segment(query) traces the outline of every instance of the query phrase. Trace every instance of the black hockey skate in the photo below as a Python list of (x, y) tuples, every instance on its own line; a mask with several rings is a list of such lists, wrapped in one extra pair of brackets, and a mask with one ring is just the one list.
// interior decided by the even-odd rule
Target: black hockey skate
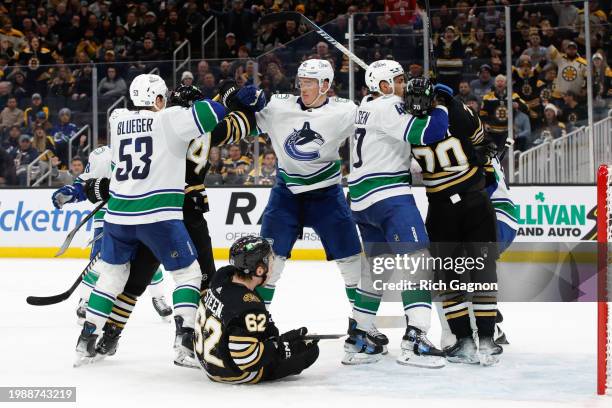
[(83, 326), (83, 328), (77, 342), (76, 349), (77, 357), (73, 365), (75, 367), (94, 362), (96, 355), (96, 342), (98, 335), (93, 333), (95, 332), (96, 328), (95, 324), (86, 321)]
[(503, 316), (499, 310), (498, 308), (496, 318), (496, 323), (494, 335), (493, 337), (496, 344), (503, 345), (509, 345), (509, 341), (507, 339), (506, 333), (503, 331), (500, 325), (503, 321)]
[(368, 335), (369, 333), (357, 328), (357, 322), (353, 319), (349, 317), (349, 327), (347, 333), (349, 336), (345, 341), (344, 347), (345, 355), (341, 364), (349, 365), (353, 365), (374, 363), (381, 360), (384, 352), (384, 345), (388, 344), (388, 340), (385, 335), (377, 331), (371, 331), (373, 335)]
[(427, 368), (441, 368), (445, 366), (445, 353), (434, 346), (428, 338), (426, 332), (412, 326), (407, 326), (406, 331), (402, 339), (401, 346), (401, 353), (397, 360), (398, 364)]
[(494, 341), (492, 337), (480, 337), (479, 340), (478, 357), (481, 365), (486, 366), (490, 366), (498, 364), (500, 359), (499, 357), (503, 352), (503, 348)]
[(183, 318), (179, 315), (174, 317), (176, 328), (176, 332), (174, 346), (175, 355), (174, 364), (179, 366), (191, 368), (199, 368), (199, 364), (196, 359), (193, 347), (194, 337), (195, 339), (194, 329), (192, 328), (183, 327)]
[(167, 304), (164, 296), (154, 297), (153, 296), (152, 301), (153, 305), (156, 311), (164, 321), (170, 321), (169, 316), (173, 315), (172, 314), (172, 308)]
[(444, 350), (447, 360), (448, 361), (454, 363), (475, 364), (479, 364), (479, 359), (476, 344), (474, 340), (471, 336), (459, 338), (454, 345), (449, 347)]
[(103, 329), (103, 335), (101, 339), (98, 343), (96, 347), (96, 351), (99, 357), (102, 358), (109, 356), (113, 356), (116, 352), (122, 329), (117, 326), (116, 324), (106, 323)]

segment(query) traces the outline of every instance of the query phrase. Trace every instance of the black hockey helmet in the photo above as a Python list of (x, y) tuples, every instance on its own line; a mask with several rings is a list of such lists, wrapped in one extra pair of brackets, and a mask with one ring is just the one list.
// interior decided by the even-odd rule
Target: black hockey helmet
[(201, 100), (205, 98), (204, 94), (201, 91), (198, 87), (191, 85), (181, 85), (172, 91), (169, 99), (169, 103), (173, 106), (191, 107), (195, 101)]
[(272, 247), (269, 241), (259, 236), (253, 235), (249, 235), (240, 238), (233, 243), (230, 249), (230, 255), (229, 260), (230, 264), (239, 269), (246, 275), (254, 273), (258, 266), (264, 266), (266, 273), (269, 268), (270, 256), (272, 253)]
[(426, 115), (432, 107), (434, 99), (434, 89), (433, 85), (429, 79), (425, 77), (416, 77), (409, 80), (406, 87), (404, 101), (406, 110), (413, 115), (419, 117)]

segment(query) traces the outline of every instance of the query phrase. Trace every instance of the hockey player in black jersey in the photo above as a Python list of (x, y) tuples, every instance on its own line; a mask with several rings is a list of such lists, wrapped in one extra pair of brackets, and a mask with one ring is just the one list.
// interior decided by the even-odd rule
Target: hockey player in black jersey
[(273, 254), (271, 244), (263, 238), (252, 235), (238, 239), (230, 249), (230, 265), (218, 270), (209, 287), (202, 295), (196, 317), (194, 346), (200, 365), (210, 379), (217, 382), (236, 384), (254, 384), (261, 381), (274, 380), (300, 373), (314, 363), (318, 357), (319, 351), (316, 341), (304, 339), (307, 329), (303, 327), (280, 335), (263, 301), (254, 289), (264, 284), (271, 273)]
[[(452, 90), (442, 85), (437, 85), (436, 90), (427, 78), (415, 78), (408, 82), (406, 94), (406, 109), (415, 116), (422, 116), (438, 103), (447, 106), (449, 117), (449, 131), (444, 139), (425, 145), (413, 145), (411, 151), (423, 170), (423, 179), (429, 203), (426, 226), (431, 243), (430, 251), (433, 257), (448, 258), (469, 257), (475, 260), (480, 258), (485, 266), (481, 269), (473, 268), (468, 275), (471, 282), (497, 283), (496, 266), (497, 253), (495, 213), (485, 189), (485, 175), (483, 167), (496, 148), (485, 137), (481, 121), (467, 106), (452, 97)], [(468, 292), (450, 289), (450, 281), (460, 279), (460, 275), (453, 270), (435, 270), (439, 277), (447, 283), (447, 290), (441, 292), (444, 312), (451, 330), (458, 340), (455, 344), (445, 349), (448, 361), (475, 364), (491, 365), (498, 362), (503, 349), (493, 342), (496, 313), (496, 291), (476, 291), (470, 298)], [(470, 300), (473, 305), (479, 341), (478, 348), (472, 335), (468, 307)]]
[[(207, 160), (209, 145), (201, 137), (192, 141), (188, 149), (185, 182), (185, 198), (183, 206), (183, 221), (197, 252), (197, 258), (202, 274), (201, 290), (206, 289), (215, 272), (211, 240), (204, 214), (209, 211), (208, 198), (203, 184), (209, 165), (200, 165)], [(110, 316), (103, 330), (103, 335), (96, 347), (97, 359), (115, 354), (120, 336), (138, 299), (144, 292), (160, 263), (149, 249), (142, 244), (131, 264), (130, 275), (122, 294), (118, 296)], [(227, 106), (231, 106), (231, 110), (210, 134), (210, 146), (222, 145), (235, 142), (248, 135), (255, 126), (254, 108), (242, 105), (237, 94), (239, 90), (233, 81), (222, 84), (222, 102)], [(197, 368), (192, 346), (193, 338), (193, 329), (184, 328), (181, 317), (175, 315), (176, 332), (175, 345), (175, 365)], [(190, 107), (194, 101), (205, 98), (198, 88), (191, 86), (180, 86), (170, 95), (169, 104)], [(109, 199), (109, 178), (87, 180), (85, 190), (88, 199), (94, 203)]]

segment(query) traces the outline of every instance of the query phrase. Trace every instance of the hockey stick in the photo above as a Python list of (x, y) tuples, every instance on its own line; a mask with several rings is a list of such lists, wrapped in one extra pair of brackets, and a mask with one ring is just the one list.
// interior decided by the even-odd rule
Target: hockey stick
[[(433, 77), (437, 79), (437, 69), (436, 64), (434, 60), (433, 35), (431, 28), (431, 10), (429, 0), (425, 0), (425, 5), (427, 17), (428, 38), (429, 50), (429, 56), (430, 68), (433, 73)], [(427, 76), (430, 73), (426, 73)]]
[(260, 20), (260, 25), (269, 24), (277, 22), (281, 22), (289, 20), (300, 21), (311, 28), (345, 55), (356, 63), (365, 70), (368, 66), (365, 62), (337, 41), (320, 27), (308, 18), (299, 12), (287, 11), (283, 12), (273, 13), (263, 16)]
[(338, 339), (347, 336), (347, 334), (306, 334), (304, 337), (305, 340), (319, 340)]
[(85, 217), (81, 221), (68, 235), (62, 245), (58, 251), (55, 255), (55, 257), (60, 256), (65, 253), (74, 237), (80, 228), (85, 224), (102, 208), (106, 205), (106, 201), (103, 201), (97, 206)]
[(94, 258), (92, 258), (86, 267), (81, 273), (77, 279), (70, 288), (66, 291), (60, 294), (56, 295), (43, 297), (33, 296), (29, 296), (26, 298), (26, 302), (31, 305), (38, 306), (52, 305), (53, 304), (59, 303), (69, 298), (79, 285), (87, 273), (90, 272), (93, 266), (100, 257), (101, 253), (99, 251)]

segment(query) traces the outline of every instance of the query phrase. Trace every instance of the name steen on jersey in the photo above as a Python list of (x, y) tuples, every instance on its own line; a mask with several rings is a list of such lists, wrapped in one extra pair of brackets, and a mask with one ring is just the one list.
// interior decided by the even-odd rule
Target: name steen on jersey
[(118, 122), (117, 127), (117, 135), (121, 135), (131, 133), (135, 133), (152, 132), (153, 118), (138, 118), (125, 121)]
[[(207, 290), (204, 300), (204, 304), (205, 308), (211, 312), (217, 319), (221, 319), (221, 315), (224, 305), (219, 299), (215, 297), (212, 290)], [(218, 288), (219, 291), (222, 288)]]

